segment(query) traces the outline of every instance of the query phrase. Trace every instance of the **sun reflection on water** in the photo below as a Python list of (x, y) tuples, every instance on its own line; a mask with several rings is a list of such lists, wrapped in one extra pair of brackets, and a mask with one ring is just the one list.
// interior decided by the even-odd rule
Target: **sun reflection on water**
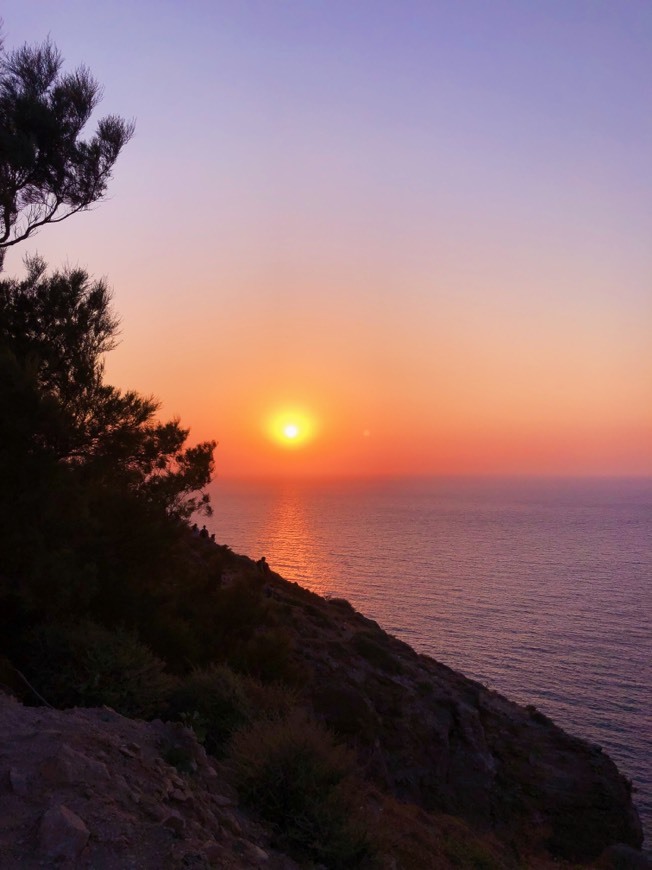
[(282, 484), (276, 493), (259, 533), (260, 542), (271, 569), (289, 579), (297, 580), (322, 596), (330, 591), (327, 580), (324, 575), (324, 568), (328, 563), (328, 555), (322, 538), (315, 530), (315, 526), (306, 508), (306, 499), (298, 484)]

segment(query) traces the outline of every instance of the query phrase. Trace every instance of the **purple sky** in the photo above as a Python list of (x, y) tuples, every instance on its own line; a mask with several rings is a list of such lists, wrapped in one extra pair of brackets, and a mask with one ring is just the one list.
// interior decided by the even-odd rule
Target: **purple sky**
[[(288, 470), (287, 462), (264, 445), (265, 417), (289, 403), (300, 405), (319, 422), (323, 438), (304, 459), (291, 458), (296, 471), (513, 471), (555, 473), (652, 473), (652, 3), (625, 0), (538, 2), (333, 2), (87, 2), (5, 0), (2, 13), (7, 47), (52, 37), (71, 67), (85, 61), (106, 89), (101, 111), (136, 118), (137, 133), (118, 163), (108, 202), (91, 214), (42, 232), (31, 245), (55, 265), (70, 260), (110, 278), (123, 324), (123, 342), (108, 363), (116, 382), (162, 396), (166, 413), (181, 415), (198, 437), (217, 436), (223, 473)], [(18, 271), (21, 258), (15, 249), (6, 260), (7, 272)]]

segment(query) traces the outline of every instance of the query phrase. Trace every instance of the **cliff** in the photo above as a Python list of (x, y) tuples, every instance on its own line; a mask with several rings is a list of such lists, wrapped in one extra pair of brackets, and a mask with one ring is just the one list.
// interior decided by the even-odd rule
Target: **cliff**
[(642, 842), (641, 825), (631, 799), (631, 785), (601, 748), (566, 733), (534, 708), (523, 708), (388, 635), (375, 622), (356, 612), (345, 600), (325, 600), (273, 574), (267, 578), (266, 590), (287, 612), (297, 666), (306, 670), (309, 699), (314, 709), (336, 733), (356, 747), (370, 776), (398, 797), (432, 810), (462, 817), (477, 828), (494, 831), (501, 840), (545, 849), (549, 854), (576, 861), (594, 861), (610, 844), (621, 842), (639, 848)]
[[(281, 578), (266, 566), (203, 541), (192, 544), (197, 562), (213, 579), (203, 590), (204, 631), (216, 639), (211, 656), (226, 661), (230, 667), (172, 679), (165, 707), (157, 713), (178, 722), (134, 721), (108, 709), (58, 711), (44, 707), (28, 708), (0, 695), (0, 732), (9, 736), (0, 752), (0, 864), (1, 868), (51, 866), (107, 868), (246, 867), (295, 868), (299, 866), (405, 868), (538, 868), (584, 864), (603, 867), (651, 866), (640, 851), (642, 835), (628, 782), (599, 747), (565, 733), (536, 709), (521, 707), (396, 640), (342, 599), (325, 599)], [(291, 765), (272, 775), (310, 779), (298, 792), (293, 782), (284, 784), (283, 806), (268, 806), (242, 775), (242, 759), (278, 752), (278, 734), (289, 744)], [(363, 836), (328, 856), (329, 843), (343, 832), (342, 812), (353, 814)], [(314, 751), (320, 764), (295, 765)], [(237, 676), (237, 671), (256, 672), (263, 681)], [(47, 694), (47, 680), (38, 684), (39, 672), (27, 674)], [(335, 796), (320, 803), (319, 789)], [(189, 693), (188, 678), (203, 688)]]

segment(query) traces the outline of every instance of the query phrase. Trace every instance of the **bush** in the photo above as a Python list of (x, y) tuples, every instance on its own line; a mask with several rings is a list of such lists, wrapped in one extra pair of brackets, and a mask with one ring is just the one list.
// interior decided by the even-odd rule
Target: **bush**
[(261, 722), (234, 735), (230, 751), (230, 759), (242, 799), (274, 827), (279, 844), (297, 857), (320, 862), (331, 868), (350, 868), (358, 866), (369, 856), (370, 847), (361, 819), (361, 805), (366, 800), (363, 788), (355, 776), (354, 758), (347, 749), (335, 745), (328, 730), (296, 711), (287, 718), (274, 723)]
[(253, 678), (235, 673), (225, 665), (215, 665), (205, 670), (197, 670), (183, 679), (171, 695), (167, 715), (191, 727), (208, 752), (219, 757), (224, 754), (227, 743), (237, 730), (261, 720), (269, 722), (275, 721), (288, 714), (295, 705), (296, 699), (291, 690), (279, 685), (265, 685)]
[(174, 684), (173, 679), (164, 672), (164, 664), (132, 633), (121, 629), (111, 631), (88, 620), (77, 624), (53, 624), (33, 632), (29, 656), (25, 666), (30, 680), (45, 699), (54, 706), (60, 707), (108, 705), (127, 717), (149, 718), (162, 712)]
[(242, 680), (226, 666), (215, 666), (209, 669), (196, 671), (183, 679), (171, 696), (168, 712), (170, 718), (180, 720), (194, 729), (199, 740), (203, 742), (207, 751), (218, 756), (223, 754), (225, 745), (236, 729), (251, 721), (253, 713), (251, 703), (242, 685)]
[(228, 655), (228, 661), (236, 670), (241, 671), (267, 683), (278, 681), (293, 683), (300, 682), (301, 674), (292, 662), (292, 639), (290, 635), (284, 628), (272, 627), (254, 632), (247, 640), (235, 645)]

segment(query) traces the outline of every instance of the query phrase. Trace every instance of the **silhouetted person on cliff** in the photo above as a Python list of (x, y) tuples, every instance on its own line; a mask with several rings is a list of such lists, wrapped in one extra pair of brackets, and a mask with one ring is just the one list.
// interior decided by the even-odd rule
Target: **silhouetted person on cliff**
[(208, 531), (205, 525), (204, 525), (199, 533), (199, 537), (203, 539), (208, 539), (209, 535)]

